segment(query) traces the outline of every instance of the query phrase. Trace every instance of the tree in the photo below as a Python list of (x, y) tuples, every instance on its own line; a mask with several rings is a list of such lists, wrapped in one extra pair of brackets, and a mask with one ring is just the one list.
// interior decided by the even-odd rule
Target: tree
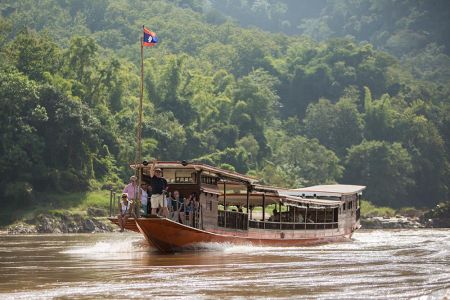
[[(300, 136), (290, 138), (282, 134), (277, 134), (271, 133), (268, 139), (273, 152), (272, 157), (270, 157), (270, 161), (287, 174), (292, 179), (288, 182), (294, 187), (299, 187), (307, 185), (330, 183), (334, 183), (342, 177), (343, 168), (339, 163), (338, 157), (330, 150), (321, 145), (317, 139), (310, 139)], [(270, 178), (265, 178), (266, 182), (271, 183)]]
[(395, 124), (395, 120), (398, 114), (396, 110), (392, 107), (390, 97), (387, 95), (383, 95), (380, 100), (371, 101), (370, 90), (366, 89), (366, 109), (364, 117), (365, 123), (365, 130), (364, 135), (366, 139), (373, 140), (385, 140), (392, 141), (394, 140), (393, 131)]
[(391, 143), (383, 141), (363, 141), (361, 144), (352, 146), (349, 150), (346, 158), (345, 165), (344, 182), (348, 183), (366, 185), (367, 189), (364, 196), (372, 202), (379, 205), (385, 205), (393, 207), (399, 207), (408, 203), (406, 197), (408, 193), (408, 189), (412, 187), (414, 183), (413, 174), (413, 167), (411, 157), (407, 151), (400, 143)]
[[(2, 108), (0, 111), (0, 131), (2, 143), (0, 149), (0, 174), (2, 174), (0, 181), (1, 191), (10, 182), (21, 179), (28, 183), (32, 182), (32, 174), (26, 173), (17, 174), (19, 169), (30, 169), (35, 165), (41, 165), (41, 161), (44, 150), (45, 140), (37, 134), (37, 127), (41, 124), (47, 124), (48, 118), (48, 114), (46, 108), (39, 104), (39, 96), (38, 87), (35, 82), (28, 80), (28, 78), (14, 69), (9, 69), (5, 70), (0, 70), (0, 105)], [(7, 174), (15, 174), (18, 176), (14, 177)]]
[(317, 138), (321, 144), (332, 150), (341, 157), (345, 157), (346, 149), (350, 146), (361, 142), (362, 138), (363, 122), (361, 114), (358, 112), (356, 104), (351, 99), (345, 98), (341, 98), (338, 103), (334, 105), (328, 100), (324, 99), (320, 99), (318, 103), (308, 105), (304, 122), (306, 135), (310, 138)]
[(13, 63), (17, 68), (18, 70), (27, 75), (31, 80), (42, 81), (46, 72), (53, 74), (60, 68), (62, 58), (60, 49), (57, 46), (46, 34), (40, 34), (32, 30), (24, 29), (16, 37), (9, 47), (10, 56), (12, 57)]

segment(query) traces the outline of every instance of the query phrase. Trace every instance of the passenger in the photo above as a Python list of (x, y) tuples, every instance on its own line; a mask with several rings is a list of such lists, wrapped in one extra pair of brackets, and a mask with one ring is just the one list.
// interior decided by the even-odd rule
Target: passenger
[(199, 213), (200, 207), (200, 203), (196, 193), (193, 193), (192, 196), (191, 216), (190, 218), (191, 220), (191, 226), (197, 227), (196, 226), (196, 225), (198, 222)]
[(133, 176), (130, 177), (130, 181), (129, 184), (127, 184), (123, 190), (123, 193), (125, 193), (128, 195), (128, 199), (131, 200), (135, 200), (137, 197), (138, 190), (137, 187), (137, 177), (133, 175)]
[(188, 208), (190, 201), (190, 199), (188, 198), (184, 198), (184, 200), (181, 205), (179, 209), (179, 217), (182, 224), (186, 224), (186, 214), (188, 214)]
[(122, 198), (120, 202), (118, 203), (119, 209), (118, 222), (121, 229), (120, 232), (123, 232), (128, 218), (129, 217), (131, 216), (132, 207), (133, 205), (133, 201), (128, 199), (128, 197), (127, 193), (123, 193), (121, 197)]
[(175, 190), (173, 194), (174, 196), (172, 200), (172, 205), (173, 211), (174, 211), (172, 220), (176, 221), (177, 222), (181, 222), (179, 221), (180, 217), (180, 211), (183, 205), (183, 198), (184, 197), (180, 196), (179, 191)]
[(194, 194), (189, 195), (188, 204), (185, 209), (185, 212), (188, 216), (189, 221), (188, 225), (191, 226), (193, 225), (193, 216), (195, 204)]
[(152, 190), (151, 185), (147, 182), (146, 181), (147, 185), (147, 215), (150, 214), (151, 210), (151, 202)]
[(156, 215), (158, 206), (162, 209), (162, 216), (168, 218), (168, 212), (165, 200), (165, 194), (167, 190), (167, 183), (166, 179), (162, 175), (162, 171), (160, 168), (156, 168), (156, 160), (154, 160), (150, 170), (150, 175), (151, 177), (150, 182), (152, 189), (152, 195), (151, 200), (152, 212), (151, 210), (152, 215)]
[(168, 210), (168, 218), (172, 219), (173, 218), (173, 214), (174, 210), (173, 211), (172, 203), (173, 199), (172, 194), (171, 192), (168, 192), (168, 194), (165, 198), (165, 204)]
[(147, 188), (148, 184), (145, 182), (144, 181), (141, 185), (141, 198), (142, 214), (145, 216), (149, 215), (148, 214), (148, 195)]
[(280, 219), (280, 214), (278, 212), (276, 208), (274, 208), (272, 214), (272, 215), (269, 219), (269, 221), (279, 221)]

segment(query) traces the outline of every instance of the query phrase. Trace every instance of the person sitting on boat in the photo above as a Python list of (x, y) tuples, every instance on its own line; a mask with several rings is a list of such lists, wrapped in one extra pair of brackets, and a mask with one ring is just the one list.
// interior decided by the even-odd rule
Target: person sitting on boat
[(160, 168), (156, 168), (156, 160), (153, 161), (150, 171), (150, 184), (152, 188), (152, 192), (151, 203), (152, 208), (151, 215), (157, 215), (157, 209), (159, 206), (162, 210), (162, 216), (168, 218), (168, 213), (167, 206), (165, 200), (165, 194), (167, 190), (168, 185), (166, 179), (162, 175), (162, 171)]
[(148, 195), (147, 188), (148, 184), (146, 182), (142, 182), (141, 185), (141, 199), (142, 213), (143, 215), (147, 215), (148, 213)]
[(274, 208), (272, 214), (272, 215), (269, 219), (269, 221), (279, 221), (280, 219), (280, 215), (277, 210), (278, 209)]
[(130, 218), (131, 214), (133, 202), (132, 200), (128, 199), (128, 195), (127, 193), (123, 193), (121, 197), (121, 200), (118, 205), (119, 205), (119, 210), (118, 221), (120, 228), (120, 232), (123, 232), (128, 218), (129, 216)]

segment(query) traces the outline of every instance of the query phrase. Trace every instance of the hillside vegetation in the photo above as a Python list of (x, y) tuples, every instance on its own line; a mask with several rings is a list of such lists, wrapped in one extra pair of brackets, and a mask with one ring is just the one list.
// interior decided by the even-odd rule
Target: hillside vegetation
[[(136, 119), (140, 79), (140, 39), (143, 23), (157, 33), (161, 41), (156, 47), (145, 49), (145, 82), (143, 139), (143, 157), (164, 160), (194, 160), (230, 168), (262, 178), (265, 183), (288, 187), (295, 187), (336, 182), (369, 186), (364, 196), (374, 204), (386, 206), (432, 206), (449, 199), (450, 107), (446, 26), (430, 26), (434, 22), (439, 22), (448, 10), (428, 10), (425, 1), (366, 1), (368, 16), (384, 23), (384, 39), (376, 39), (377, 30), (356, 34), (355, 27), (364, 32), (371, 23), (361, 12), (364, 1), (319, 1), (299, 16), (303, 29), (276, 33), (255, 27), (245, 28), (223, 7), (236, 1), (144, 1), (6, 0), (0, 3), (0, 198), (8, 211), (38, 203), (45, 193), (76, 192), (121, 186), (131, 173), (128, 164), (134, 160)], [(401, 29), (419, 35), (427, 31), (425, 45), (406, 44), (407, 52), (391, 45), (402, 36)], [(408, 26), (401, 22), (385, 23), (382, 18), (397, 4), (408, 8)], [(318, 36), (298, 35), (313, 31), (314, 24), (325, 24), (334, 30), (330, 34)], [(268, 9), (288, 7), (297, 1), (244, 1), (253, 4), (269, 3)], [(295, 16), (290, 8), (284, 15), (289, 20)], [(338, 15), (339, 9), (346, 9), (344, 16)], [(438, 67), (428, 69), (428, 62)]]

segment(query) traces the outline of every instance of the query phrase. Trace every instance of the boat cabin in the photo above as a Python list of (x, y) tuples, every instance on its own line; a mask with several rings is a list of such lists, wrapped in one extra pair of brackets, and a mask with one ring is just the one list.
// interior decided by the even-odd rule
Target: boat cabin
[[(168, 181), (168, 192), (172, 194), (176, 190), (184, 198), (194, 195), (196, 203), (190, 219), (183, 220), (183, 223), (194, 228), (212, 232), (246, 236), (256, 233), (266, 235), (275, 234), (278, 238), (281, 231), (283, 236), (291, 232), (294, 236), (296, 231), (310, 231), (325, 230), (338, 233), (352, 231), (359, 226), (359, 211), (361, 192), (365, 187), (348, 185), (325, 185), (291, 190), (259, 185), (257, 179), (234, 172), (217, 168), (200, 163), (160, 162), (156, 166), (162, 169), (163, 177)], [(150, 165), (140, 164), (131, 167), (141, 170), (142, 180), (147, 182), (150, 178)]]

